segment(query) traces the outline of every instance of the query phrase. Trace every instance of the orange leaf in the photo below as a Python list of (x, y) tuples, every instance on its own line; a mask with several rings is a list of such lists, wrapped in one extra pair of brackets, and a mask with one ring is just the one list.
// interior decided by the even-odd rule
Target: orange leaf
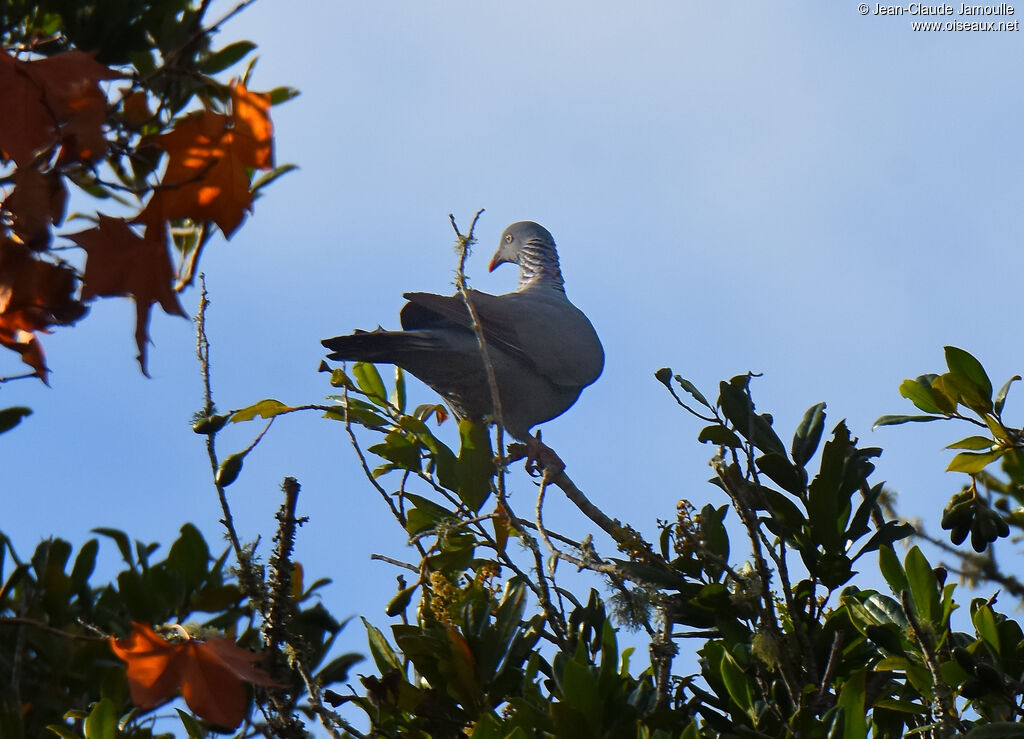
[(238, 161), (244, 166), (259, 169), (268, 169), (273, 167), (273, 130), (269, 116), (270, 98), (268, 94), (250, 92), (239, 82), (232, 86), (232, 108)]
[(24, 166), (18, 168), (14, 175), (15, 189), (4, 201), (3, 205), (13, 216), (12, 230), (22, 241), (34, 250), (41, 250), (48, 247), (50, 240), (50, 223), (58, 224), (63, 218), (67, 195), (62, 178), (55, 172), (43, 173), (32, 167)]
[(165, 641), (147, 625), (134, 622), (132, 634), (125, 640), (111, 639), (111, 647), (117, 656), (128, 664), (127, 675), (133, 703), (142, 708), (152, 708), (172, 698), (179, 688), (189, 708), (197, 715), (218, 725), (233, 728), (238, 726), (244, 717), (246, 697), (244, 682), (268, 686), (278, 686), (265, 672), (254, 666), (260, 656), (237, 646), (227, 639), (214, 638), (203, 641), (192, 639), (176, 643)]
[(138, 220), (150, 228), (163, 228), (163, 221), (180, 218), (215, 222), (227, 238), (239, 227), (246, 210), (251, 210), (250, 169), (265, 169), (273, 166), (272, 127), (269, 117), (269, 95), (248, 92), (241, 84), (232, 87), (232, 114), (218, 114), (208, 109), (185, 117), (170, 132), (152, 139), (168, 153), (168, 163), (162, 182)]
[(86, 309), (75, 297), (77, 282), (74, 272), (67, 267), (39, 260), (26, 245), (16, 243), (0, 235), (0, 344), (19, 353), (23, 361), (31, 366), (42, 381), (47, 382), (47, 371), (41, 347), (33, 331), (45, 331), (52, 325), (73, 323), (85, 313)]
[(73, 241), (83, 247), (87, 252), (82, 299), (87, 300), (97, 296), (118, 296), (131, 294), (136, 304), (136, 340), (139, 351), (138, 359), (143, 373), (148, 375), (146, 365), (146, 347), (149, 342), (148, 323), (151, 305), (157, 301), (168, 314), (186, 316), (172, 288), (173, 270), (161, 230), (155, 238), (148, 229), (144, 238), (135, 234), (124, 220), (100, 214), (98, 227), (67, 236)]
[(60, 162), (94, 162), (103, 156), (107, 147), (102, 127), (106, 117), (106, 97), (97, 82), (122, 76), (97, 62), (92, 55), (81, 51), (73, 50), (42, 59), (25, 62), (0, 51), (0, 99), (5, 101), (4, 114), (0, 119), (0, 148), (20, 166), (28, 166), (37, 155), (59, 142), (62, 146)]
[(132, 621), (132, 631), (128, 638), (121, 640), (110, 638), (111, 649), (116, 656), (127, 663), (127, 675), (132, 702), (137, 706), (144, 709), (153, 708), (174, 697), (181, 683), (182, 676), (181, 645), (169, 642), (161, 637), (148, 625)]

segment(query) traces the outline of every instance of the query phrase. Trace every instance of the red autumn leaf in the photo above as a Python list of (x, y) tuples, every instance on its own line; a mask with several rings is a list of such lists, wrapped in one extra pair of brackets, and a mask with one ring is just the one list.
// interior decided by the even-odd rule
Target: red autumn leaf
[(111, 639), (111, 648), (118, 657), (127, 663), (127, 675), (132, 702), (143, 709), (153, 708), (173, 698), (179, 688), (189, 708), (197, 715), (218, 725), (233, 728), (240, 724), (245, 714), (245, 682), (266, 686), (278, 686), (264, 671), (254, 666), (259, 660), (258, 656), (224, 638), (213, 638), (203, 641), (192, 639), (174, 643), (164, 640), (146, 624), (132, 622), (132, 634), (125, 640)]
[(48, 247), (50, 242), (50, 224), (59, 224), (63, 218), (67, 196), (67, 192), (62, 179), (56, 172), (43, 173), (31, 167), (19, 167), (14, 175), (15, 189), (3, 202), (3, 207), (12, 214), (12, 229), (21, 241), (34, 250), (42, 250)]
[(58, 143), (62, 145), (60, 160), (64, 162), (75, 161), (94, 162), (103, 156), (107, 147), (102, 128), (106, 115), (106, 97), (97, 82), (122, 76), (97, 62), (92, 55), (81, 51), (72, 50), (44, 59), (25, 62), (0, 52), (0, 98), (6, 102), (4, 115), (0, 119), (0, 148), (20, 166), (28, 166), (38, 153)]
[(0, 100), (4, 101), (4, 113), (0, 117), (0, 148), (7, 158), (12, 159), (20, 166), (29, 166), (37, 152), (56, 143), (56, 121), (44, 102), (44, 96), (38, 85), (26, 72), (26, 64), (0, 51)]
[(35, 61), (26, 63), (29, 75), (44, 89), (46, 101), (60, 125), (61, 152), (60, 161), (94, 162), (105, 154), (107, 145), (102, 128), (106, 118), (106, 97), (97, 82), (118, 78), (123, 76), (97, 62), (91, 53), (73, 50)]
[(124, 220), (100, 214), (98, 227), (67, 236), (73, 241), (83, 247), (87, 252), (82, 299), (87, 300), (97, 296), (114, 296), (131, 295), (135, 301), (137, 318), (135, 336), (139, 352), (138, 359), (143, 373), (148, 375), (146, 365), (146, 349), (149, 342), (148, 323), (151, 305), (157, 301), (168, 314), (186, 316), (172, 288), (173, 272), (162, 231), (155, 237), (147, 230), (145, 237), (138, 237)]
[(168, 155), (168, 164), (161, 183), (138, 220), (146, 224), (148, 230), (163, 229), (163, 221), (179, 218), (188, 218), (198, 222), (214, 221), (227, 238), (231, 236), (243, 220), (245, 211), (251, 210), (250, 169), (264, 169), (272, 166), (272, 128), (269, 116), (269, 96), (249, 92), (240, 84), (232, 88), (232, 111), (230, 115), (219, 114), (208, 109), (185, 117), (169, 132), (153, 139)]
[(75, 297), (77, 282), (74, 272), (67, 267), (39, 260), (26, 245), (17, 243), (0, 235), (0, 344), (19, 353), (25, 363), (31, 366), (42, 381), (47, 382), (47, 370), (42, 350), (34, 331), (45, 331), (52, 325), (73, 323), (85, 313), (86, 309)]

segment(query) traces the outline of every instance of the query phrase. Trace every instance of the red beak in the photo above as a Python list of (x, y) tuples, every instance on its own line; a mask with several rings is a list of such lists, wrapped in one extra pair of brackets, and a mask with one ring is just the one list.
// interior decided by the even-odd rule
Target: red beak
[(488, 271), (493, 272), (503, 261), (499, 256), (499, 254), (495, 254), (491, 261), (489, 265)]

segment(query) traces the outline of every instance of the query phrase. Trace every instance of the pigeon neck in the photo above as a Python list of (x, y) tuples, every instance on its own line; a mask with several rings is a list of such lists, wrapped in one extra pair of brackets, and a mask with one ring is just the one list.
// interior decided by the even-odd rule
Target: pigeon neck
[(519, 283), (519, 290), (529, 287), (537, 286), (552, 287), (564, 293), (564, 284), (559, 265), (558, 257), (551, 245), (531, 240), (522, 245), (519, 255), (520, 276)]

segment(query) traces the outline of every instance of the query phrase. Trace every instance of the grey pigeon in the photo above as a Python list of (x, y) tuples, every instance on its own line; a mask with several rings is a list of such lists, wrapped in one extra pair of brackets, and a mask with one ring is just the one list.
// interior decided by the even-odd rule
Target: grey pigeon
[[(504, 231), (489, 268), (492, 272), (501, 263), (516, 263), (521, 268), (517, 291), (499, 296), (471, 290), (469, 295), (482, 327), (500, 395), (503, 428), (530, 448), (539, 441), (530, 436), (530, 428), (560, 415), (575, 403), (583, 388), (593, 383), (602, 372), (604, 360), (602, 345), (589, 319), (567, 299), (552, 234), (535, 222), (523, 221), (512, 224)], [(326, 339), (321, 343), (330, 350), (329, 359), (396, 364), (412, 374), (443, 396), (457, 417), (474, 418), (493, 416), (493, 405), (485, 368), (469, 314), (460, 295), (447, 296), (416, 292), (403, 294), (408, 302), (400, 312), (402, 331), (377, 330)]]

